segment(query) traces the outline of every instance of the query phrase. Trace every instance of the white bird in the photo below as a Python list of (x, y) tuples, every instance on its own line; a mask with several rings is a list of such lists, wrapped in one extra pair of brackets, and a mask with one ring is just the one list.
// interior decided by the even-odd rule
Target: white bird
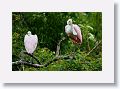
[(72, 19), (70, 19), (67, 21), (67, 25), (65, 27), (65, 31), (70, 38), (72, 39), (73, 43), (76, 43), (81, 44), (82, 42), (82, 36), (80, 27), (77, 25), (72, 23)]
[(37, 47), (38, 39), (37, 35), (31, 35), (33, 34), (29, 31), (28, 31), (24, 38), (24, 42), (25, 48), (27, 52), (27, 53), (32, 55), (36, 48)]

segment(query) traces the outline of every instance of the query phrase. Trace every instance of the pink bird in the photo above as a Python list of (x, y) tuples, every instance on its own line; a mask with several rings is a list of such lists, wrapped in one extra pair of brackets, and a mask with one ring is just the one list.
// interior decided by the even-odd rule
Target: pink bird
[(27, 53), (32, 55), (36, 48), (37, 47), (38, 39), (37, 35), (32, 35), (30, 31), (28, 31), (24, 38), (24, 42), (25, 48), (27, 52)]
[(80, 44), (82, 43), (82, 37), (81, 30), (79, 26), (75, 24), (72, 24), (72, 19), (70, 19), (67, 21), (67, 25), (65, 27), (65, 31), (70, 38), (72, 39), (73, 43)]
[[(37, 35), (31, 35), (33, 34), (29, 31), (28, 31), (24, 38), (24, 42), (25, 48), (28, 54), (29, 54), (40, 64), (39, 60), (33, 56), (33, 52), (34, 52), (37, 46), (38, 40), (38, 39)], [(33, 63), (33, 60), (30, 61)]]

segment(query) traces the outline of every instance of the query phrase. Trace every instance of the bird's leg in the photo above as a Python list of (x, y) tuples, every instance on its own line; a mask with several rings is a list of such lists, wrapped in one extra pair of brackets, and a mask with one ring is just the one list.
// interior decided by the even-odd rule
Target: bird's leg
[[(29, 62), (32, 64), (34, 64), (34, 63), (32, 58), (31, 57)], [(33, 55), (34, 54), (26, 53), (28, 55), (32, 57)]]
[(81, 43), (78, 43), (77, 45), (77, 49), (80, 50)]
[(23, 72), (24, 70), (24, 63), (22, 66)]
[(72, 53), (72, 55), (75, 54), (76, 50), (76, 44), (73, 40), (72, 46), (73, 44), (72, 49), (71, 55)]
[(32, 64), (34, 64), (32, 57), (30, 61)]
[[(33, 56), (33, 52), (32, 54), (25, 52), (24, 53), (30, 56), (36, 60), (39, 64), (41, 64), (37, 58)], [(33, 62), (32, 58), (31, 60), (30, 60), (32, 64)]]
[(75, 52), (79, 49), (78, 44), (75, 44)]
[(39, 65), (40, 64), (41, 64), (37, 58), (33, 56), (33, 54), (30, 56), (33, 57)]

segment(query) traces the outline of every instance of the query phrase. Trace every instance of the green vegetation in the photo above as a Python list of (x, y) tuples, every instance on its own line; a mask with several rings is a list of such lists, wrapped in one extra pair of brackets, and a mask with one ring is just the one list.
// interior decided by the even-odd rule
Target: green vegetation
[[(21, 59), (27, 62), (33, 60), (34, 64), (38, 64), (37, 63), (33, 58), (26, 54), (22, 53), (23, 49), (25, 52), (24, 43), (24, 37), (27, 32), (30, 31), (38, 36), (38, 44), (37, 48), (34, 53), (34, 56), (40, 61), (41, 65), (43, 65), (48, 62), (54, 59), (57, 46), (58, 42), (64, 37), (67, 38), (61, 42), (60, 47), (60, 55), (70, 55), (74, 54), (74, 57), (70, 58), (71, 59), (60, 58), (55, 61), (51, 62), (49, 65), (41, 67), (37, 67), (29, 66), (24, 64), (16, 65), (12, 65), (12, 70), (15, 71), (101, 71), (102, 69), (102, 13), (100, 12), (13, 12), (12, 15), (12, 62), (15, 62), (21, 60)], [(73, 44), (71, 40), (66, 34), (64, 30), (66, 23), (69, 18), (73, 19), (73, 23), (78, 25), (80, 26), (83, 38), (83, 42), (80, 46)], [(89, 34), (91, 34), (91, 38), (90, 36)]]

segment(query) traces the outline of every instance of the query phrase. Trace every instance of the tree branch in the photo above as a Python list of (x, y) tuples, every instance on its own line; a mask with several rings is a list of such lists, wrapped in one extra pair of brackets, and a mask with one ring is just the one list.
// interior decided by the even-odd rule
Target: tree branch
[(54, 62), (60, 59), (73, 59), (73, 56), (69, 55), (62, 55), (60, 56), (56, 56), (50, 61), (49, 61), (45, 64), (43, 65), (46, 67), (53, 62)]
[(73, 56), (69, 55), (64, 55), (66, 56), (62, 55), (60, 56), (55, 56), (53, 59), (42, 65), (38, 64), (33, 64), (25, 61), (19, 60), (21, 61), (12, 62), (12, 65), (21, 65), (22, 64), (33, 67), (38, 68), (42, 67), (46, 67), (50, 64), (60, 59), (73, 59)]
[(101, 43), (101, 41), (89, 51), (85, 57), (89, 55), (97, 46)]
[(59, 41), (57, 45), (56, 54), (57, 57), (60, 53), (60, 45), (63, 40), (65, 40), (65, 37), (64, 37), (60, 40)]
[(12, 62), (12, 65), (19, 65), (23, 64), (28, 66), (37, 67), (42, 67), (44, 65), (37, 64), (33, 64), (25, 61), (19, 60), (21, 61)]

